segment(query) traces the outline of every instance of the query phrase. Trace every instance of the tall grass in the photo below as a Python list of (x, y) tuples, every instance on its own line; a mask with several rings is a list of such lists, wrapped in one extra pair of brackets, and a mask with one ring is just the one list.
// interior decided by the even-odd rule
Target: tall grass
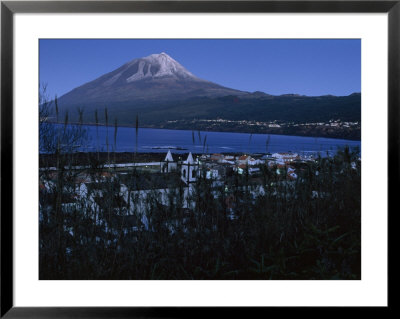
[(109, 149), (109, 144), (108, 127), (108, 111), (106, 107), (105, 110), (105, 117), (106, 133), (106, 146), (108, 162), (107, 164), (109, 165), (110, 164)]
[(139, 117), (137, 113), (135, 123), (135, 155), (137, 154), (138, 146), (138, 141), (139, 125)]
[[(96, 151), (98, 155), (99, 153), (99, 133), (98, 129), (99, 123), (98, 112), (96, 108), (95, 113), (95, 117), (96, 133)], [(99, 159), (99, 154), (97, 157), (98, 161)]]
[[(85, 174), (97, 183), (76, 182), (79, 173), (66, 169), (52, 178), (50, 173), (42, 179), (53, 181), (50, 191), (42, 191), (40, 198), (40, 279), (361, 279), (361, 204), (360, 164), (356, 161), (356, 155), (345, 149), (332, 158), (320, 158), (314, 163), (301, 166), (297, 180), (288, 180), (285, 173), (278, 175), (275, 168), (269, 169), (265, 165), (257, 179), (249, 175), (247, 170), (243, 176), (235, 173), (218, 186), (202, 174), (190, 188), (181, 184), (170, 187), (164, 195), (154, 187), (147, 190), (146, 197), (141, 199), (139, 191), (144, 182), (153, 180), (152, 174), (135, 170), (125, 175), (100, 175), (101, 168), (87, 170)], [(173, 173), (160, 175), (166, 182), (174, 177)], [(67, 154), (61, 154), (60, 159), (67, 161)], [(141, 223), (147, 219), (148, 227)]]

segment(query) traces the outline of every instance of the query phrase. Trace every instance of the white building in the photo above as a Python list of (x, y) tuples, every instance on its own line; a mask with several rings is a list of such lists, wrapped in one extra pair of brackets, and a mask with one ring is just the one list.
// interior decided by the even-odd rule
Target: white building
[(299, 155), (296, 153), (274, 153), (273, 155), (272, 153), (272, 158), (275, 159), (276, 162), (281, 163), (286, 163), (291, 162), (297, 159), (299, 159)]
[(162, 173), (166, 173), (177, 170), (177, 162), (175, 162), (170, 151), (171, 150), (169, 150), (164, 160), (164, 161), (161, 162), (161, 171)]
[(199, 170), (199, 165), (198, 161), (194, 161), (193, 157), (191, 152), (190, 152), (186, 160), (182, 162), (181, 167), (181, 177), (183, 181), (187, 184), (191, 183), (196, 181), (198, 172)]
[(217, 169), (213, 169), (211, 168), (206, 170), (206, 178), (209, 179), (217, 179), (219, 177), (219, 173)]

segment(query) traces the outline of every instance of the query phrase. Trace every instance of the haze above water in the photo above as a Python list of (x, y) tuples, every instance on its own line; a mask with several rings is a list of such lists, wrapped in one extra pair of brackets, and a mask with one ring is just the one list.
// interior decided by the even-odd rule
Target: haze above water
[[(146, 128), (139, 128), (137, 150), (139, 152), (167, 152), (169, 148), (174, 153), (185, 153), (189, 152), (198, 153), (229, 153), (233, 152), (238, 153), (258, 153), (293, 152), (308, 154), (319, 153), (324, 157), (328, 153), (333, 154), (339, 149), (347, 145), (352, 149), (356, 147), (361, 148), (361, 142), (357, 141), (337, 139), (294, 136), (278, 135), (220, 132), (214, 132), (179, 130), (156, 129)], [(81, 147), (79, 151), (107, 151), (106, 139), (108, 130), (109, 151), (114, 151), (114, 127), (96, 126), (87, 125), (86, 127), (89, 139), (87, 145)], [(134, 152), (136, 148), (136, 132), (135, 128), (125, 127), (118, 127), (117, 132), (116, 147), (115, 152)]]

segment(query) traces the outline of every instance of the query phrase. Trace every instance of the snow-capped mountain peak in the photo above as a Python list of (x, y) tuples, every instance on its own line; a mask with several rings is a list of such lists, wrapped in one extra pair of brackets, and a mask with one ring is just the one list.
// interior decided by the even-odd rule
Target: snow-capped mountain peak
[(144, 57), (135, 59), (128, 62), (116, 69), (76, 88), (66, 94), (59, 100), (67, 104), (75, 104), (84, 101), (92, 103), (94, 101), (103, 103), (107, 102), (114, 103), (117, 101), (131, 101), (138, 100), (143, 101), (180, 100), (200, 96), (214, 97), (218, 96), (237, 95), (242, 95), (247, 93), (224, 87), (217, 84), (197, 77), (189, 71), (165, 52), (162, 52)]
[(134, 60), (126, 64), (127, 69), (131, 69), (133, 73), (126, 78), (126, 82), (128, 83), (149, 78), (158, 78), (169, 77), (177, 79), (199, 79), (195, 76), (170, 56), (164, 52), (158, 54), (153, 54), (146, 57)]

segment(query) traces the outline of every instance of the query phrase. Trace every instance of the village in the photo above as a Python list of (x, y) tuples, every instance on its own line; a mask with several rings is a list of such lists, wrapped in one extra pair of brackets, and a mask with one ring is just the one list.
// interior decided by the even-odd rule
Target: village
[(190, 119), (171, 120), (167, 121), (162, 127), (171, 129), (178, 128), (188, 130), (194, 128), (204, 131), (213, 131), (228, 132), (234, 129), (237, 132), (247, 133), (274, 134), (302, 136), (330, 137), (350, 139), (351, 140), (360, 140), (359, 134), (361, 127), (361, 121), (349, 121), (336, 118), (322, 121), (293, 121), (273, 120), (269, 121), (251, 120), (247, 120), (243, 119), (237, 120), (224, 119), (220, 118), (214, 119), (199, 119)]
[(218, 198), (221, 187), (226, 195), (224, 199), (229, 218), (235, 219), (234, 195), (232, 189), (233, 180), (235, 176), (239, 178), (241, 185), (236, 189), (243, 189), (244, 184), (252, 186), (251, 193), (253, 198), (265, 193), (265, 186), (261, 177), (263, 170), (268, 170), (274, 174), (278, 182), (288, 184), (295, 182), (298, 177), (297, 171), (303, 166), (315, 161), (314, 156), (301, 156), (297, 153), (247, 154), (238, 155), (224, 154), (194, 154), (190, 153), (185, 157), (180, 154), (173, 154), (169, 150), (162, 161), (154, 161), (154, 156), (148, 156), (147, 161), (137, 162), (104, 164), (96, 168), (86, 165), (70, 166), (58, 169), (54, 167), (40, 167), (40, 213), (41, 219), (48, 218), (55, 207), (56, 199), (60, 186), (58, 182), (61, 170), (63, 175), (63, 190), (60, 200), (60, 209), (67, 214), (89, 211), (99, 215), (108, 206), (112, 205), (112, 215), (108, 221), (95, 218), (97, 223), (105, 223), (106, 228), (114, 224), (119, 224), (122, 217), (124, 218), (124, 227), (130, 230), (149, 229), (151, 224), (152, 217), (147, 208), (149, 200), (155, 200), (164, 207), (171, 205), (171, 200), (181, 189), (182, 195), (182, 207), (188, 212), (193, 211), (195, 207), (196, 182), (200, 179), (208, 181), (215, 198)]

